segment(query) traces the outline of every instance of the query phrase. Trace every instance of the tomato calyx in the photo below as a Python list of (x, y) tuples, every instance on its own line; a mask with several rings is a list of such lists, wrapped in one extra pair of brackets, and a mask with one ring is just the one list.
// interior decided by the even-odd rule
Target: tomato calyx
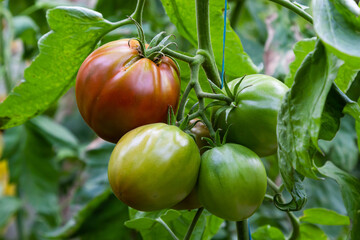
[(131, 47), (130, 40), (134, 40), (138, 41), (139, 45), (134, 49), (138, 52), (140, 58), (147, 58), (154, 62), (155, 64), (160, 65), (164, 58), (165, 57), (167, 57), (171, 59), (177, 66), (179, 69), (179, 66), (173, 57), (166, 54), (163, 51), (170, 46), (174, 44), (177, 48), (177, 44), (174, 42), (168, 42), (171, 37), (177, 38), (174, 36), (176, 35), (171, 34), (164, 37), (165, 33), (164, 31), (163, 31), (159, 33), (151, 40), (149, 44), (146, 44), (146, 41), (143, 29), (142, 28), (141, 24), (131, 17), (128, 19), (132, 20), (137, 28), (138, 32), (138, 38), (134, 38), (129, 40), (128, 45), (130, 49)]

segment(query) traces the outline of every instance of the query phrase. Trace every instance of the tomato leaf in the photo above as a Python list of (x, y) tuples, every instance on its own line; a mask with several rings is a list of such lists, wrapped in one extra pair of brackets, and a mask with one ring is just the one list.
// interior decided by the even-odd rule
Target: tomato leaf
[(359, 202), (360, 196), (360, 181), (356, 178), (352, 176), (344, 171), (338, 168), (332, 163), (328, 161), (325, 165), (319, 168), (319, 172), (324, 175), (335, 180), (340, 186), (343, 199), (346, 208), (349, 216), (352, 221), (352, 229), (351, 233), (352, 239), (356, 239), (360, 234), (360, 200)]
[(3, 103), (0, 104), (0, 128), (5, 129), (21, 124), (44, 111), (59, 98), (73, 85), (77, 71), (83, 61), (90, 53), (103, 35), (111, 30), (114, 25), (102, 18), (102, 15), (94, 11), (78, 7), (59, 7), (48, 11), (47, 18), (49, 24), (52, 30), (41, 38), (39, 42), (39, 46), (40, 54), (25, 71), (25, 80), (15, 87)]
[(334, 78), (331, 66), (331, 58), (327, 56), (324, 46), (318, 41), (314, 52), (310, 53), (305, 59), (296, 74), (293, 86), (285, 96), (278, 118), (278, 127), (277, 131), (279, 146), (278, 153), (280, 170), (287, 188), (290, 192), (294, 185), (294, 180), (291, 168), (295, 168), (300, 173), (305, 176), (317, 179), (314, 169), (313, 156), (318, 148), (317, 143), (317, 139), (320, 131), (321, 117), (327, 96), (332, 84)]
[(21, 201), (17, 198), (13, 197), (0, 197), (0, 231), (4, 229), (11, 218), (12, 217), (13, 217), (20, 208), (22, 205)]
[(254, 240), (285, 240), (285, 237), (282, 232), (278, 228), (270, 226), (271, 225), (265, 225), (256, 229), (251, 235), (253, 239)]
[(300, 66), (307, 55), (314, 50), (316, 41), (316, 38), (311, 38), (309, 39), (304, 39), (298, 42), (294, 45), (293, 50), (295, 55), (295, 59), (294, 60), (289, 66), (289, 72), (286, 77), (284, 81), (287, 86), (290, 87), (293, 83), (296, 72)]
[(337, 212), (328, 209), (322, 208), (313, 208), (309, 209), (305, 209), (303, 213), (304, 215), (299, 218), (300, 221), (305, 222), (316, 224), (327, 225), (349, 225), (350, 221), (348, 217), (337, 213)]
[(356, 5), (355, 1), (323, 0), (315, 0), (313, 3), (313, 18), (315, 31), (322, 41), (330, 51), (356, 69), (360, 69), (360, 48), (356, 47), (360, 41), (360, 8)]
[(326, 240), (328, 239), (326, 235), (322, 229), (315, 225), (306, 223), (302, 223), (300, 226), (300, 236), (299, 240), (314, 240), (312, 239), (321, 240)]
[[(163, 221), (173, 232), (179, 239), (183, 239), (192, 220), (197, 210), (187, 211), (164, 210), (153, 212), (142, 212), (130, 208), (130, 220), (125, 223), (126, 226), (140, 231), (142, 238), (145, 240), (172, 239), (171, 236), (164, 226), (159, 220)], [(197, 223), (193, 232), (191, 239), (198, 240), (210, 240), (217, 232), (223, 220), (212, 215), (206, 211), (204, 211)]]
[[(225, 63), (226, 61), (225, 70), (226, 74), (233, 77), (240, 77), (246, 74), (252, 74), (257, 72), (258, 70), (244, 50), (240, 40), (236, 33), (230, 26), (229, 21), (227, 21), (227, 26), (225, 49)], [(186, 38), (193, 46), (197, 47), (197, 34), (196, 27), (195, 4), (191, 4), (186, 0), (162, 0), (162, 3), (168, 16), (182, 36)], [(223, 24), (223, 13), (224, 3), (221, 1), (210, 1), (210, 22), (211, 40), (217, 65), (221, 69), (222, 57), (222, 46)]]
[(17, 185), (18, 190), (40, 219), (45, 216), (55, 222), (59, 213), (59, 205), (57, 197), (58, 194), (57, 189), (59, 178), (58, 170), (55, 163), (55, 153), (51, 143), (41, 135), (39, 130), (34, 128), (30, 128), (27, 125), (7, 130), (5, 134), (5, 147), (6, 147), (4, 156), (9, 160), (10, 180)]

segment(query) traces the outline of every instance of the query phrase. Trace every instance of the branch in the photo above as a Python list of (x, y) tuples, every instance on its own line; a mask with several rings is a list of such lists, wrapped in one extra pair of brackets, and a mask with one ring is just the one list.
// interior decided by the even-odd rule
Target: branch
[(301, 8), (291, 2), (287, 0), (269, 0), (271, 1), (283, 6), (283, 7), (287, 8), (292, 11), (306, 20), (310, 23), (313, 24), (313, 20), (311, 15), (306, 12)]

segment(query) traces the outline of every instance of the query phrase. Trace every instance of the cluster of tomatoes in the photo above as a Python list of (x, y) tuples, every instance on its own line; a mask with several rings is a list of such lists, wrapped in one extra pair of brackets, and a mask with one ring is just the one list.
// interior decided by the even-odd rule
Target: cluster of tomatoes
[(265, 75), (251, 75), (231, 81), (228, 86), (233, 93), (233, 103), (225, 108), (214, 110), (212, 122), (215, 129), (222, 129), (222, 134), (227, 130), (227, 143), (219, 144), (207, 151), (201, 148), (204, 144), (201, 138), (209, 135), (206, 126), (200, 122), (194, 125), (191, 136), (175, 126), (165, 124), (169, 106), (176, 110), (180, 96), (180, 83), (179, 70), (170, 58), (163, 56), (155, 62), (139, 54), (137, 41), (119, 40), (104, 45), (93, 52), (83, 63), (78, 73), (76, 85), (76, 97), (79, 110), (87, 124), (102, 138), (117, 144), (111, 156), (108, 168), (109, 181), (115, 195), (130, 207), (143, 211), (152, 211), (169, 208), (180, 209), (194, 209), (203, 206), (211, 213), (224, 219), (238, 221), (250, 217), (261, 204), (265, 195), (267, 182), (266, 172), (260, 158), (275, 153), (277, 148), (276, 131), (277, 114), (280, 108), (282, 99), (288, 89), (282, 82)]

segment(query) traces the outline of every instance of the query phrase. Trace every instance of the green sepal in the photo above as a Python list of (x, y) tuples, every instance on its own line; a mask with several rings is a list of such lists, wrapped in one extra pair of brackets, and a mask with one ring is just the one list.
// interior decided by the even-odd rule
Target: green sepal
[(212, 148), (216, 147), (216, 145), (212, 139), (206, 137), (202, 137), (201, 139), (206, 141), (209, 145), (208, 148)]
[(189, 115), (186, 115), (185, 119), (182, 121), (179, 127), (180, 129), (184, 131), (188, 129), (189, 123)]
[(235, 86), (234, 88), (234, 92), (235, 100), (238, 95), (238, 89), (243, 80), (246, 76), (245, 74)]
[(205, 110), (206, 110), (213, 107), (218, 106), (228, 106), (226, 102), (218, 100), (214, 101), (210, 103), (207, 105), (206, 104)]
[(167, 121), (168, 125), (171, 125), (176, 126), (176, 119), (172, 106), (169, 106), (168, 109), (168, 116)]
[(176, 39), (175, 35), (171, 34), (167, 36), (162, 39), (158, 45), (163, 45), (171, 38), (169, 37), (173, 37), (172, 36)]
[(227, 142), (226, 141), (228, 134), (230, 128), (232, 124), (230, 124), (227, 128), (223, 137), (221, 145), (223, 145)]
[(152, 49), (150, 48), (157, 46), (161, 40), (161, 38), (165, 33), (165, 31), (161, 31), (163, 32), (158, 33), (151, 41), (149, 44), (148, 49)]
[(208, 81), (214, 93), (221, 94), (223, 94), (223, 91), (215, 84), (210, 80), (208, 78)]
[(165, 54), (165, 56), (171, 59), (176, 65), (181, 75), (181, 73), (180, 66), (175, 59), (175, 58), (172, 57), (172, 56)]
[(141, 49), (142, 50), (140, 50), (142, 54), (146, 57), (145, 52), (145, 44), (146, 42), (144, 32), (141, 25), (134, 19), (131, 17), (128, 18), (132, 21), (133, 21), (138, 31), (139, 39), (137, 39), (139, 42)]
[(231, 99), (234, 99), (234, 95), (233, 94), (229, 88), (229, 87), (226, 80), (224, 78), (224, 87), (227, 94)]
[(240, 90), (237, 92), (235, 94), (234, 100), (236, 105), (240, 104), (239, 103), (238, 101), (240, 100), (238, 97), (238, 96), (241, 92), (247, 88), (252, 87), (250, 86), (254, 86), (250, 84), (251, 85), (248, 85), (244, 87)]

